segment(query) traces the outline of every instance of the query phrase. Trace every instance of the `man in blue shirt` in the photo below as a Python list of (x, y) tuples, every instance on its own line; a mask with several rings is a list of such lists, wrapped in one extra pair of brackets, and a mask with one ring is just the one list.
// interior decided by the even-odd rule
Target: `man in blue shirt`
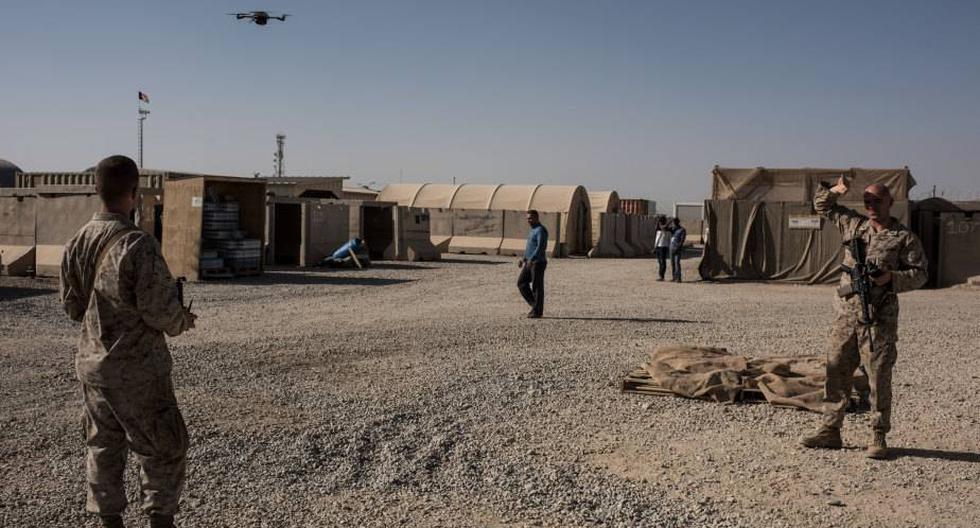
[(544, 276), (547, 265), (548, 230), (539, 222), (539, 213), (535, 210), (529, 210), (526, 215), (527, 221), (531, 228), (528, 237), (524, 257), (519, 261), (519, 265), (522, 269), (518, 281), (518, 289), (525, 300), (532, 308), (526, 317), (531, 318), (541, 318), (543, 314), (544, 296)]
[(673, 218), (673, 230), (670, 241), (669, 248), (672, 272), (672, 281), (677, 282), (682, 282), (681, 275), (681, 257), (686, 237), (686, 231), (681, 225), (679, 218)]

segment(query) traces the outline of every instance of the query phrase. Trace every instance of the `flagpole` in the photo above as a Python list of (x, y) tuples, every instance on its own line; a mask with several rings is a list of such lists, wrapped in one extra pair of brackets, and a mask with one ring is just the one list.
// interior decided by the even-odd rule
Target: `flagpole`
[[(150, 114), (150, 111), (142, 107), (142, 98), (140, 98), (138, 104), (138, 162), (139, 168), (143, 168), (143, 133), (144, 121), (146, 120), (146, 116)], [(143, 95), (141, 91), (139, 95)]]

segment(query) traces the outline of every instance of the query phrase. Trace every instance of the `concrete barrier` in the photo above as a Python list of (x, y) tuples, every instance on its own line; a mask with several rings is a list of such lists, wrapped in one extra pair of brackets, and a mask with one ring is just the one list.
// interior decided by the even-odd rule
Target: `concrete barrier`
[(432, 261), (441, 259), (440, 253), (431, 240), (431, 225), (430, 214), (426, 209), (418, 208), (397, 206), (394, 210), (395, 238), (394, 256), (395, 260), (420, 261)]
[(35, 239), (36, 197), (25, 195), (11, 195), (0, 196), (0, 274), (11, 275), (27, 275), (34, 272), (35, 266)]
[(453, 211), (453, 235), (449, 245), (449, 253), (498, 255), (503, 238), (504, 216), (504, 211), (464, 210), (458, 209)]
[(438, 252), (443, 253), (449, 252), (450, 243), (453, 236), (454, 212), (449, 209), (428, 209), (429, 216), (430, 236), (431, 242)]
[(102, 204), (98, 196), (94, 194), (72, 194), (68, 195), (39, 195), (37, 200), (36, 215), (36, 275), (55, 277), (60, 275), (60, 268), (65, 245), (85, 223), (89, 221), (95, 213), (101, 210)]
[(594, 230), (593, 248), (589, 251), (589, 256), (595, 258), (617, 258), (623, 256), (621, 251), (616, 243), (616, 225), (617, 223), (616, 214), (612, 213), (599, 213), (596, 217), (597, 225)]
[(626, 215), (622, 214), (614, 214), (615, 221), (615, 243), (620, 252), (620, 256), (624, 258), (632, 258), (636, 255), (636, 251), (628, 239), (627, 230), (627, 222)]
[[(525, 250), (529, 228), (525, 211), (504, 211), (504, 235), (501, 244), (499, 254), (510, 256), (522, 256)], [(539, 221), (549, 233), (549, 240), (547, 254), (551, 257), (559, 258), (566, 255), (560, 241), (561, 213), (539, 213)]]

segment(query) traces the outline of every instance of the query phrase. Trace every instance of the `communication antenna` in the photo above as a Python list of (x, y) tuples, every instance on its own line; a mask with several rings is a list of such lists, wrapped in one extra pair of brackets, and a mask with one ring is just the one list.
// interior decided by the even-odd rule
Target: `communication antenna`
[(280, 133), (276, 135), (277, 150), (274, 156), (276, 177), (281, 178), (284, 176), (284, 144), (286, 137), (284, 134)]

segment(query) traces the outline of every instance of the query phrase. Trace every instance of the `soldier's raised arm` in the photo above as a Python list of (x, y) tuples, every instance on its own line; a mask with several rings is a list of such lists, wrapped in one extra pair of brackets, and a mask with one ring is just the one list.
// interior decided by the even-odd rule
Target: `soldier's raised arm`
[(839, 197), (847, 192), (849, 185), (845, 178), (842, 175), (835, 186), (828, 188), (821, 186), (817, 189), (814, 198), (814, 209), (820, 215), (836, 223), (842, 232), (846, 230), (848, 226), (852, 221), (858, 220), (863, 217), (857, 212), (841, 205), (837, 204)]
[(913, 234), (909, 232), (907, 240), (899, 255), (899, 270), (891, 270), (893, 291), (899, 293), (920, 288), (928, 281), (928, 264), (920, 240)]
[(61, 302), (66, 313), (73, 321), (81, 322), (84, 317), (87, 306), (88, 299), (83, 299), (82, 290), (74, 265), (72, 255), (74, 251), (74, 245), (75, 237), (66, 246), (63, 256), (60, 271), (59, 289)]
[(130, 266), (135, 276), (134, 291), (137, 307), (143, 321), (152, 328), (162, 331), (171, 336), (176, 336), (192, 327), (193, 321), (178, 299), (177, 286), (160, 251), (158, 243), (150, 236), (144, 235), (129, 252), (126, 265)]

